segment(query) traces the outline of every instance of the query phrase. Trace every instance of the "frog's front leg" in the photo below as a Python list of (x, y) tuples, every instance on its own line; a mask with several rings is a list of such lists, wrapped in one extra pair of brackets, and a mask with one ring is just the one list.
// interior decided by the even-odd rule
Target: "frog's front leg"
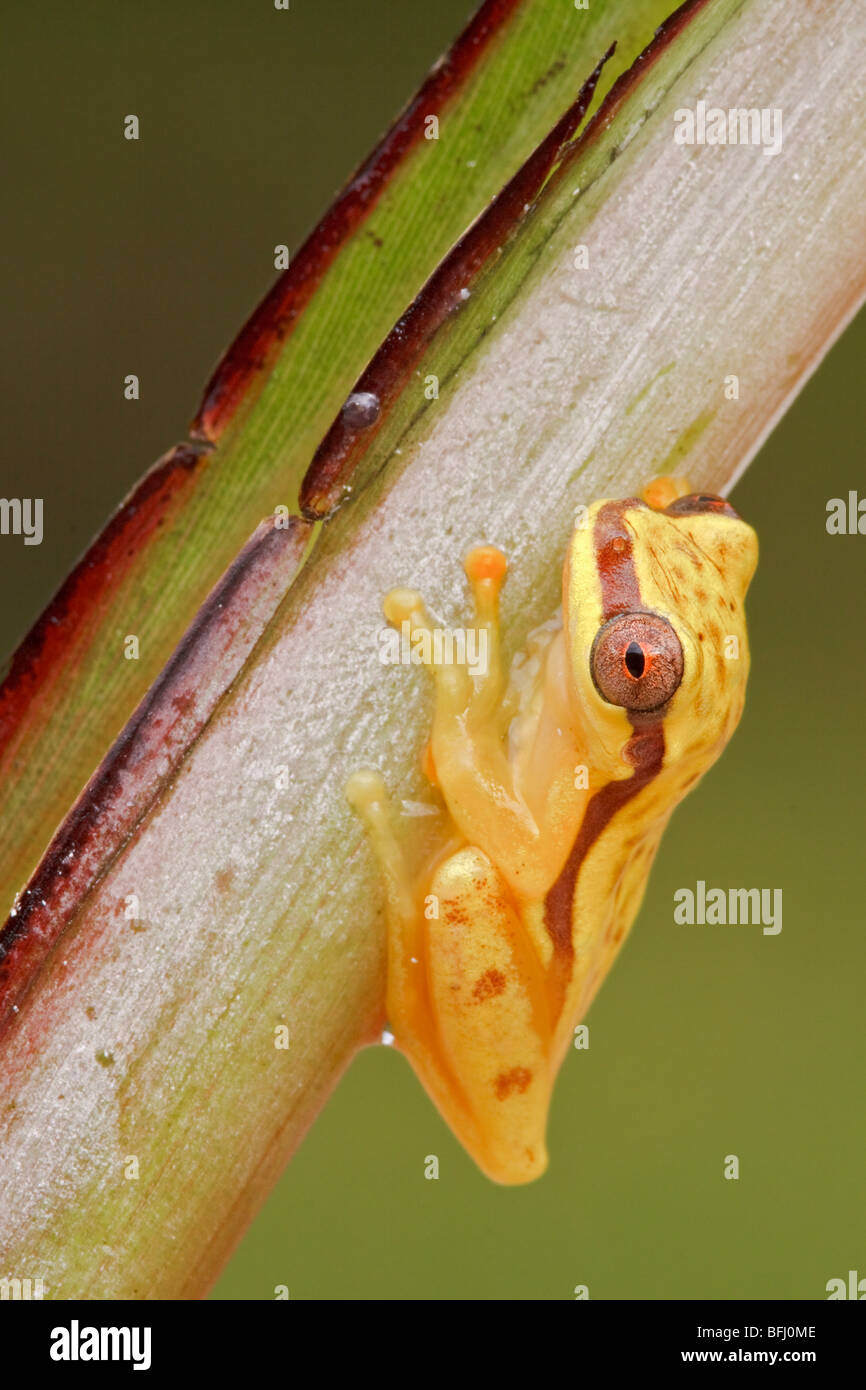
[(420, 594), (410, 589), (394, 589), (385, 597), (385, 615), (396, 628), (407, 623), (411, 638), (435, 682), (435, 702), (428, 769), (440, 787), (455, 825), (468, 842), (477, 844), (495, 864), (508, 865), (525, 862), (539, 842), (539, 827), (525, 802), (515, 791), (512, 768), (505, 749), (507, 718), (502, 701), (504, 681), (500, 650), (498, 598), (506, 570), (506, 557), (492, 546), (477, 547), (466, 557), (465, 570), (474, 594), (474, 614), (466, 633), (466, 649), (479, 658), (471, 668), (467, 663), (435, 659), (437, 630)]

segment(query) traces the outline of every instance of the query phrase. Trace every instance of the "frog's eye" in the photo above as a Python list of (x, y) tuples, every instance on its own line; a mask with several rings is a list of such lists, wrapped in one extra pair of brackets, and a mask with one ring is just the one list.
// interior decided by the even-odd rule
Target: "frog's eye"
[(597, 689), (606, 701), (631, 711), (646, 712), (658, 709), (670, 699), (681, 683), (683, 672), (683, 651), (675, 630), (665, 618), (649, 612), (633, 612), (615, 616), (601, 627), (594, 640), (590, 660), (592, 676)]
[(665, 508), (665, 514), (674, 516), (712, 513), (740, 520), (739, 514), (727, 500), (719, 496), (710, 494), (691, 494), (677, 499)]

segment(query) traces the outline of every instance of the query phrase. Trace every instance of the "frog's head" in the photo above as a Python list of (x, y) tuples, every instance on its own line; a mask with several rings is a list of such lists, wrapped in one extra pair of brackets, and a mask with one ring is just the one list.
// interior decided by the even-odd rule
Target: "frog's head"
[(743, 707), (749, 661), (743, 601), (757, 561), (757, 537), (723, 498), (695, 493), (657, 511), (636, 498), (595, 504), (572, 538), (564, 576), (564, 621), (571, 680), (571, 701), (576, 720), (587, 736), (587, 746), (598, 749), (597, 774), (618, 778), (629, 775), (626, 763), (636, 767), (637, 735), (652, 733), (643, 746), (653, 742), (666, 767), (687, 766), (690, 785), (717, 758), (734, 729)]

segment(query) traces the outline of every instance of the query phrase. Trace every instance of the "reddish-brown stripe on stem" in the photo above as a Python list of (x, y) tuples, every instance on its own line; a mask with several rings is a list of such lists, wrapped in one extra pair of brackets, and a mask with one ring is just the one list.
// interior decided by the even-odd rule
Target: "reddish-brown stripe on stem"
[(547, 137), (449, 253), (383, 343), (353, 389), (353, 395), (364, 393), (373, 397), (379, 406), (372, 424), (359, 428), (345, 412), (339, 415), (318, 448), (300, 488), (301, 511), (313, 520), (325, 516), (339, 504), (357, 461), (366, 450), (412, 370), (439, 327), (460, 306), (482, 269), (518, 226), (586, 114), (603, 66), (614, 50), (612, 45), (580, 90), (579, 95)]
[(524, 0), (486, 0), (442, 60), (433, 68), (418, 92), (367, 160), (363, 163), (225, 352), (205, 389), (202, 403), (191, 427), (193, 437), (216, 441), (247, 392), (252, 377), (264, 371), (342, 248), (373, 211), (398, 168), (424, 136), (425, 116), (442, 113), (442, 108), (464, 87), (487, 49)]
[(145, 815), (212, 714), (216, 704), (241, 667), (284, 594), (301, 561), (310, 532), (309, 524), (292, 517), (288, 529), (277, 529), (272, 519), (262, 523), (205, 601), (159, 678), (147, 693), (54, 836), (38, 868), (0, 932), (0, 1031), (81, 903)]
[(656, 29), (653, 39), (639, 55), (629, 69), (617, 79), (583, 132), (579, 144), (580, 149), (610, 124), (633, 89), (679, 35), (714, 0), (686, 0)]
[[(301, 506), (305, 515), (320, 520), (341, 503), (356, 467), (385, 418), (388, 409), (437, 329), (460, 302), (453, 297), (468, 286), (484, 262), (483, 255), (474, 269), (471, 249), (481, 250), (480, 243), (489, 235), (489, 255), (519, 223), (519, 212), (525, 202), (531, 202), (548, 175), (555, 179), (565, 174), (590, 141), (606, 129), (635, 85), (662, 56), (670, 44), (711, 1), (688, 0), (658, 28), (652, 41), (613, 85), (595, 115), (577, 139), (571, 139), (591, 100), (601, 65), (595, 70), (574, 104), (511, 183), (527, 178), (522, 202), (515, 196), (518, 219), (509, 226), (501, 201), (510, 192), (508, 187), (455, 247), (422, 290), (356, 384), (353, 393), (368, 392), (377, 399), (379, 408), (371, 424), (360, 431), (340, 414), (318, 448), (301, 488)], [(544, 176), (533, 191), (528, 172), (535, 159), (542, 167), (548, 160)], [(478, 248), (467, 247), (467, 240), (474, 237), (480, 239)], [(557, 170), (557, 157), (569, 147)], [(570, 135), (561, 134), (571, 124)]]
[(25, 717), (34, 699), (47, 687), (56, 673), (74, 670), (76, 643), (86, 644), (100, 608), (137, 559), (148, 539), (164, 524), (185, 498), (210, 450), (202, 444), (182, 444), (175, 447), (152, 468), (111, 519), (67, 579), (16, 650), (0, 689), (0, 776), (13, 776), (15, 739), (24, 726)]
[[(562, 995), (573, 965), (573, 922), (577, 881), (587, 854), (619, 810), (652, 780), (662, 768), (665, 746), (662, 715), (645, 714), (631, 719), (634, 731), (624, 749), (624, 756), (634, 769), (630, 778), (609, 782), (590, 798), (573, 845), (562, 871), (546, 896), (544, 906), (544, 923), (554, 947), (554, 970)], [(640, 610), (643, 606), (634, 561), (632, 537), (623, 520), (626, 510), (647, 506), (640, 499), (631, 498), (624, 501), (607, 503), (598, 511), (593, 534), (595, 559), (601, 581), (603, 622), (622, 612)]]

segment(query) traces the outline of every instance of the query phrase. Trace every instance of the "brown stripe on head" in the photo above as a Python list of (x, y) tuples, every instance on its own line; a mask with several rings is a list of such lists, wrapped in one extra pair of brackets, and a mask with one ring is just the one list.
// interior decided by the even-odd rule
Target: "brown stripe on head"
[[(572, 935), (575, 893), (578, 876), (588, 853), (618, 811), (652, 780), (661, 769), (665, 750), (662, 710), (640, 714), (629, 712), (629, 718), (634, 731), (623, 751), (623, 756), (634, 769), (631, 778), (610, 781), (590, 798), (565, 865), (545, 897), (544, 922), (554, 948), (553, 972), (561, 1003), (573, 968), (574, 945)], [(594, 553), (601, 585), (603, 622), (619, 614), (642, 611), (643, 607), (635, 564), (632, 533), (625, 524), (625, 511), (646, 506), (639, 498), (604, 503), (597, 514), (593, 533)]]
[(624, 513), (631, 508), (646, 508), (646, 504), (636, 497), (621, 501), (604, 503), (596, 518), (593, 537), (596, 563), (601, 583), (603, 616), (605, 620), (619, 613), (641, 609), (642, 604), (634, 561), (632, 534), (624, 523)]

